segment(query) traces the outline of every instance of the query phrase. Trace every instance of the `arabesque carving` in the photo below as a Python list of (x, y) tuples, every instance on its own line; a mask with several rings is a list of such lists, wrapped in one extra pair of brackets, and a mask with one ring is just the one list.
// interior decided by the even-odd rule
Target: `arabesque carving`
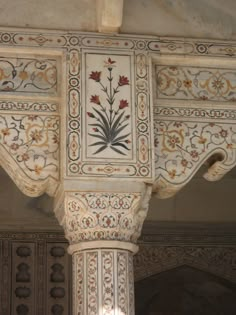
[(144, 193), (139, 192), (135, 193), (105, 192), (107, 193), (91, 192), (65, 192), (64, 207), (61, 214), (59, 209), (55, 209), (56, 215), (64, 228), (66, 237), (69, 241), (71, 245), (80, 243), (80, 242), (100, 240), (112, 240), (136, 243), (137, 240), (141, 233), (142, 225), (147, 214), (148, 208), (148, 204), (151, 194), (151, 186), (146, 188)]

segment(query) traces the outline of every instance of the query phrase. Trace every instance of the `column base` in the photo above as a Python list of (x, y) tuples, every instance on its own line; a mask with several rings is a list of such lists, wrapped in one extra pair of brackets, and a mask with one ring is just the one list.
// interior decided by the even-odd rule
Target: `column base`
[(80, 251), (94, 249), (120, 249), (129, 251), (134, 254), (136, 254), (137, 253), (139, 248), (138, 245), (132, 243), (119, 241), (111, 240), (100, 240), (98, 241), (93, 241), (81, 242), (77, 244), (73, 244), (68, 247), (68, 253), (72, 255), (74, 253)]

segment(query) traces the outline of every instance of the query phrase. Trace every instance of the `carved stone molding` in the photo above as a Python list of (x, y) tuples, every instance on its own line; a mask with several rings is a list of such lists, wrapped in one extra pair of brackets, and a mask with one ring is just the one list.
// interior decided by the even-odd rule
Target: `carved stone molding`
[(178, 224), (160, 224), (148, 223), (145, 227), (142, 235), (139, 241), (139, 251), (134, 257), (135, 282), (158, 273), (186, 265), (213, 274), (236, 283), (236, 237), (234, 224), (190, 224), (186, 223)]
[(135, 279), (137, 281), (161, 272), (185, 265), (189, 266), (211, 273), (228, 280), (236, 282), (236, 247), (216, 247), (204, 246), (206, 247), (181, 246), (141, 246), (139, 251), (134, 260), (135, 268)]

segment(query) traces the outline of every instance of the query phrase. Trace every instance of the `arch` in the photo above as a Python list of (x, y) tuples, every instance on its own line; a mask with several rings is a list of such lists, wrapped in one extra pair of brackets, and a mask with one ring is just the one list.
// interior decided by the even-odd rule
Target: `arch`
[(198, 314), (206, 315), (219, 314), (234, 314), (236, 309), (235, 301), (236, 293), (236, 284), (225, 280), (211, 273), (209, 273), (187, 265), (184, 265), (155, 275), (140, 281), (136, 284), (136, 295), (137, 299), (136, 304), (136, 311), (138, 315), (144, 313), (150, 315), (160, 315)]
[(236, 248), (234, 247), (198, 246), (149, 246), (145, 246), (141, 245), (138, 253), (134, 256), (135, 276), (135, 280), (138, 281), (162, 272), (166, 271), (186, 265), (208, 273), (211, 273), (226, 280), (236, 283), (235, 260), (236, 262)]

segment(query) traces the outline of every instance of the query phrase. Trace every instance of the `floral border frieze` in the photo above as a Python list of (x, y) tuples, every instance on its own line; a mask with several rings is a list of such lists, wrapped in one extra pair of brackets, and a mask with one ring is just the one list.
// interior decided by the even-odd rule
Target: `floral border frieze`
[(157, 99), (164, 99), (189, 100), (213, 101), (234, 102), (236, 99), (236, 71), (233, 67), (229, 69), (220, 67), (213, 68), (198, 66), (179, 66), (171, 65), (165, 66), (156, 65), (155, 70), (157, 86)]
[(168, 115), (168, 119), (172, 118), (173, 119), (180, 119), (182, 118), (194, 120), (199, 119), (206, 121), (210, 119), (213, 123), (214, 120), (221, 121), (230, 121), (235, 122), (236, 120), (236, 109), (233, 108), (235, 107), (229, 108), (215, 108), (209, 107), (208, 103), (207, 106), (201, 107), (197, 107), (194, 103), (194, 106), (188, 107), (163, 106), (159, 105), (154, 106), (154, 111), (155, 119), (162, 118), (166, 118)]
[(235, 264), (236, 258), (236, 247), (219, 247), (207, 245), (205, 246), (164, 246), (144, 244), (140, 244), (140, 250), (134, 257), (135, 280), (137, 281), (151, 276), (165, 271), (185, 265), (189, 266), (208, 272), (212, 273), (226, 279), (236, 282)]
[(152, 36), (131, 36), (119, 34), (114, 37), (100, 34), (92, 34), (80, 32), (56, 32), (31, 30), (8, 28), (2, 28), (0, 32), (0, 44), (3, 46), (19, 46), (61, 48), (65, 48), (82, 47), (90, 49), (99, 48), (106, 49), (111, 48), (117, 50), (127, 50), (150, 51), (158, 54), (179, 55), (219, 56), (236, 57), (236, 45), (234, 41), (229, 41), (225, 42), (218, 40), (194, 39), (188, 39)]
[(0, 100), (0, 110), (1, 112), (6, 111), (27, 112), (48, 113), (52, 113), (54, 114), (59, 112), (59, 104), (56, 102), (41, 102), (23, 101), (16, 101)]

